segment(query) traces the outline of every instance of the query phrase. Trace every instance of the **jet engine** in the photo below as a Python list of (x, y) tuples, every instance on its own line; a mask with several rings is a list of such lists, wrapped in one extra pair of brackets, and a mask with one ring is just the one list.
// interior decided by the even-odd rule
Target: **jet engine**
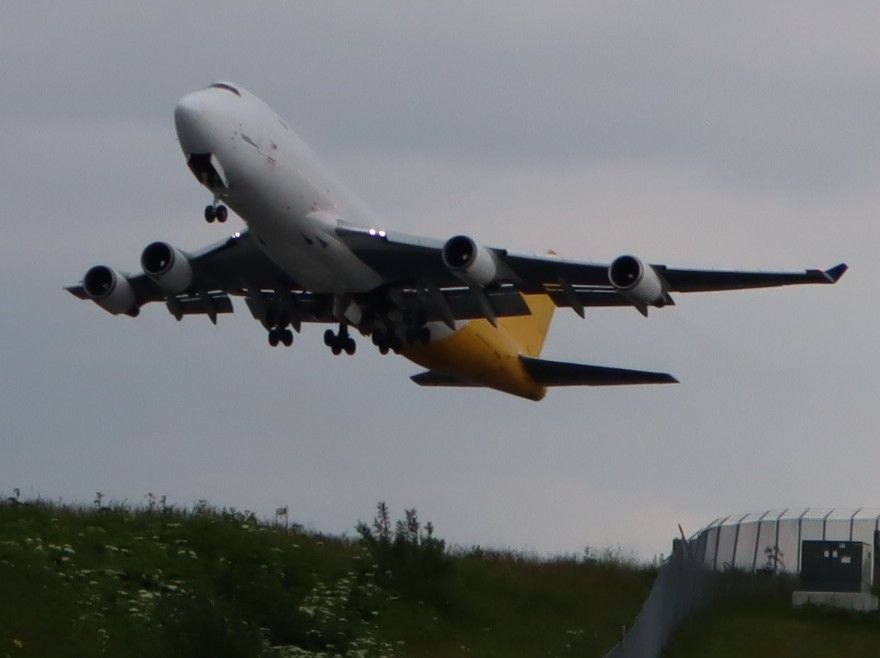
[(445, 266), (462, 279), (466, 284), (484, 286), (494, 281), (497, 274), (497, 266), (494, 256), (490, 250), (485, 247), (478, 245), (468, 236), (460, 235), (451, 238), (446, 242), (442, 250), (442, 259)]
[(624, 255), (614, 260), (609, 267), (608, 275), (611, 285), (619, 292), (635, 303), (643, 305), (654, 305), (660, 303), (664, 297), (663, 283), (655, 271), (650, 265), (646, 265), (636, 257), (629, 255)]
[(127, 278), (108, 266), (98, 265), (88, 270), (83, 279), (83, 290), (90, 299), (107, 311), (115, 315), (125, 313), (132, 315), (136, 315), (138, 311), (135, 294)]
[(141, 256), (141, 265), (144, 273), (164, 291), (173, 294), (181, 293), (189, 288), (193, 281), (193, 273), (188, 258), (178, 249), (164, 242), (153, 242), (144, 249)]

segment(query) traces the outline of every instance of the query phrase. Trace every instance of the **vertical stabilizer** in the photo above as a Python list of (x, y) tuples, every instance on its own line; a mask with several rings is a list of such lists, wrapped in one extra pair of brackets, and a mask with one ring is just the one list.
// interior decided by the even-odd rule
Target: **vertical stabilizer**
[(550, 297), (545, 294), (522, 295), (532, 314), (528, 316), (519, 316), (500, 318), (499, 323), (521, 348), (521, 353), (526, 356), (536, 357), (540, 355), (556, 306)]

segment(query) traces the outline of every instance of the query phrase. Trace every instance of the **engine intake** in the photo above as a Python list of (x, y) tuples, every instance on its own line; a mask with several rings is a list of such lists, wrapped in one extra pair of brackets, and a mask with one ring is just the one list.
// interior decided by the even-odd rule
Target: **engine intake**
[(83, 280), (83, 289), (89, 298), (107, 311), (115, 315), (125, 313), (136, 316), (138, 309), (135, 294), (127, 278), (108, 266), (99, 265), (87, 270)]
[(194, 277), (190, 263), (186, 255), (176, 248), (164, 242), (153, 242), (144, 249), (141, 256), (141, 263), (144, 273), (161, 288), (168, 293), (175, 294), (185, 291), (191, 286)]
[(657, 305), (664, 300), (664, 288), (661, 279), (650, 265), (646, 265), (636, 257), (629, 255), (624, 255), (614, 260), (609, 267), (608, 275), (611, 285), (619, 292), (637, 304), (648, 305)]
[(451, 238), (446, 242), (442, 250), (442, 259), (446, 267), (469, 285), (485, 286), (493, 282), (497, 275), (497, 265), (491, 251), (485, 247), (476, 244), (474, 240), (467, 236), (460, 235)]

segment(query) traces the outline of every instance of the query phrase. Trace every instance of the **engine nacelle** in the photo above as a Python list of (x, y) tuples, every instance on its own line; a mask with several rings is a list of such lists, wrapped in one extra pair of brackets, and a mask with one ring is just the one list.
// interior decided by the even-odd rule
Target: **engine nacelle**
[(83, 280), (83, 290), (89, 298), (107, 311), (115, 315), (125, 313), (132, 315), (136, 315), (138, 311), (135, 294), (127, 278), (108, 266), (101, 265), (90, 268), (86, 273)]
[(172, 294), (178, 294), (188, 289), (193, 281), (193, 272), (188, 259), (180, 250), (164, 242), (154, 242), (147, 246), (141, 254), (141, 265), (145, 274), (163, 290)]
[(497, 274), (497, 264), (491, 251), (485, 247), (476, 244), (470, 237), (460, 235), (451, 238), (446, 242), (442, 250), (442, 259), (446, 267), (454, 273), (466, 283), (473, 285), (485, 286), (494, 281)]
[(624, 255), (614, 260), (609, 267), (608, 275), (611, 285), (619, 292), (637, 304), (648, 305), (659, 304), (664, 298), (663, 282), (651, 266), (643, 264), (638, 258), (630, 255)]

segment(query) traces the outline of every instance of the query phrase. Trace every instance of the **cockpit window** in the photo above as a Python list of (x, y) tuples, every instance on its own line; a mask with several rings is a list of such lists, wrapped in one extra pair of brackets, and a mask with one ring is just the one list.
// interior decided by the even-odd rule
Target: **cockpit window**
[(239, 91), (231, 85), (223, 83), (215, 83), (210, 85), (209, 84), (209, 88), (214, 88), (223, 89), (231, 92), (240, 97), (241, 95)]

